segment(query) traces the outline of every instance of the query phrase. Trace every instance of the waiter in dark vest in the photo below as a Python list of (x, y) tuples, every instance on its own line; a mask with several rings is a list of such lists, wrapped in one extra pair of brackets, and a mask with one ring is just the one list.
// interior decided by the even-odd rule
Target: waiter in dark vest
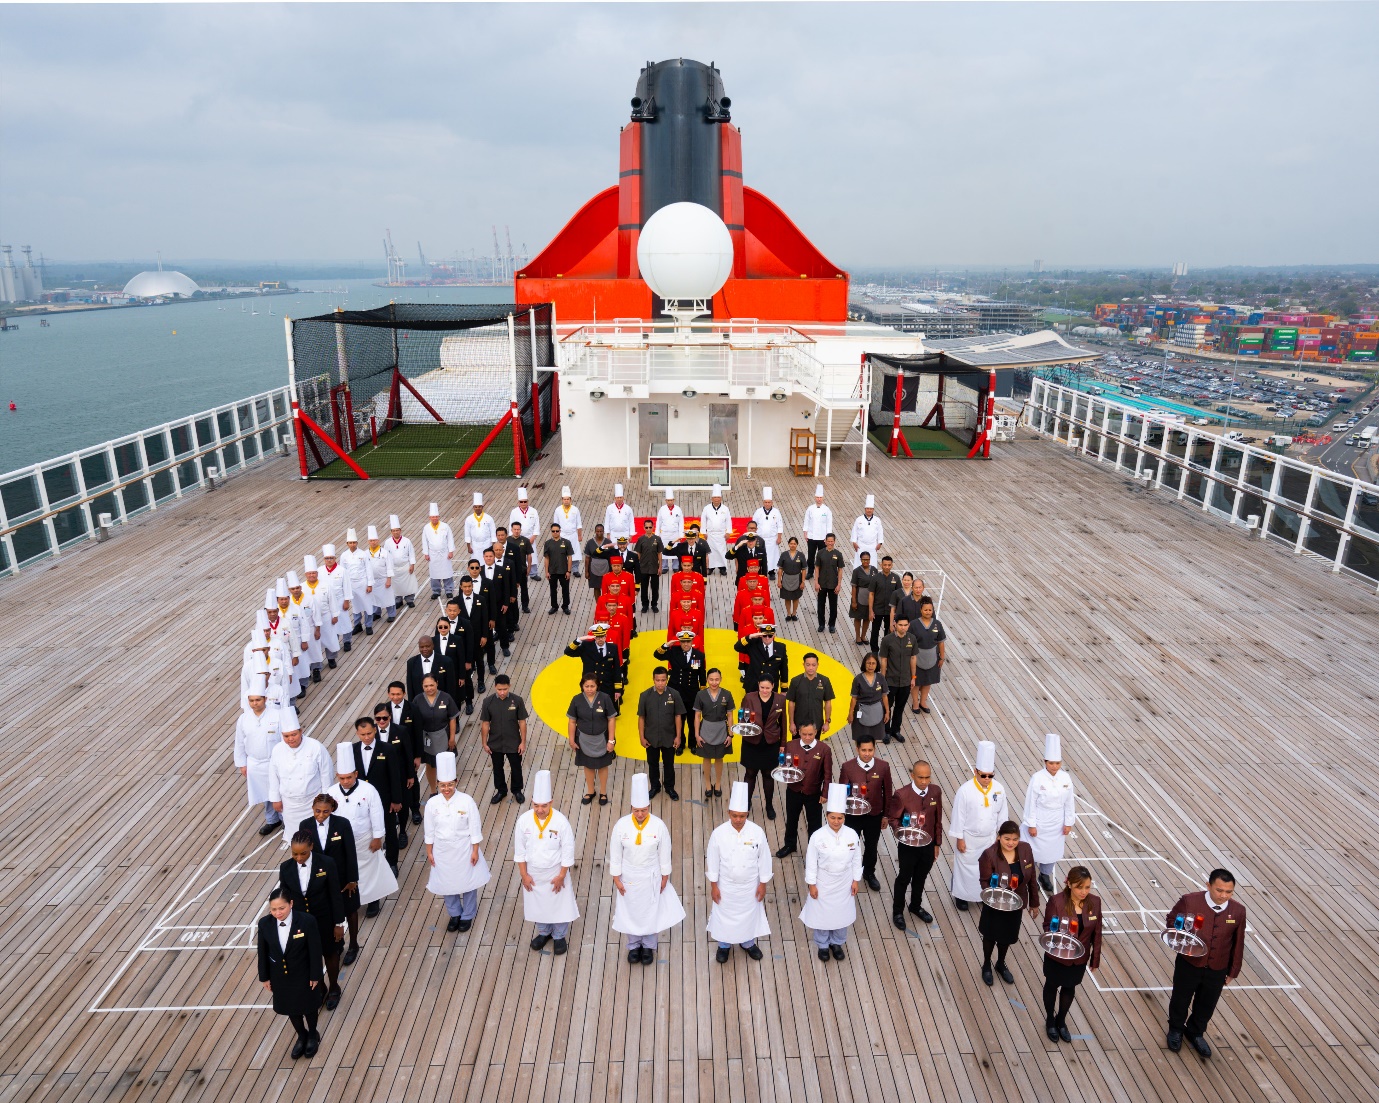
[(785, 858), (796, 851), (798, 819), (801, 811), (805, 813), (808, 839), (821, 828), (823, 821), (823, 806), (829, 786), (833, 779), (833, 767), (831, 749), (818, 738), (817, 729), (813, 724), (800, 724), (798, 737), (786, 743), (783, 751), (791, 762), (798, 758), (798, 766), (803, 772), (802, 780), (788, 784), (786, 797), (784, 845), (776, 852), (776, 858)]
[(1207, 891), (1184, 895), (1167, 914), (1166, 928), (1174, 929), (1179, 916), (1192, 923), (1195, 933), (1207, 946), (1207, 953), (1201, 957), (1176, 956), (1168, 1014), (1169, 1027), (1166, 1040), (1169, 1049), (1178, 1053), (1185, 1036), (1196, 1052), (1205, 1059), (1213, 1052), (1204, 1035), (1224, 986), (1239, 975), (1242, 966), (1246, 931), (1246, 908), (1233, 899), (1236, 883), (1232, 873), (1217, 867), (1209, 876)]
[(878, 854), (878, 839), (884, 825), (893, 787), (890, 764), (876, 757), (875, 741), (871, 737), (859, 735), (855, 741), (857, 755), (841, 764), (839, 772), (838, 782), (851, 786), (850, 796), (866, 798), (872, 810), (864, 815), (847, 814), (846, 825), (856, 831), (863, 841), (863, 880), (872, 891), (880, 891), (881, 885), (875, 873)]
[(893, 889), (893, 924), (897, 929), (906, 930), (904, 914), (906, 893), (910, 894), (908, 911), (924, 923), (932, 923), (934, 917), (921, 905), (925, 883), (934, 863), (941, 837), (943, 795), (940, 786), (932, 780), (930, 763), (922, 759), (914, 762), (908, 783), (893, 790), (887, 813), (887, 819), (892, 832), (897, 831), (908, 814), (908, 825), (918, 827), (930, 835), (932, 841), (921, 846), (911, 846), (896, 842), (898, 872)]

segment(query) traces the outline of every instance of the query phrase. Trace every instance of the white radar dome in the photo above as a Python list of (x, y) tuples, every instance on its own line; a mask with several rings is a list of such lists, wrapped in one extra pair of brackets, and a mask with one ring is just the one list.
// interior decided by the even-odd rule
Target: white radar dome
[(719, 291), (731, 274), (734, 252), (731, 235), (722, 219), (709, 208), (693, 202), (675, 202), (659, 209), (647, 221), (640, 233), (637, 252), (641, 277), (664, 300), (707, 300)]

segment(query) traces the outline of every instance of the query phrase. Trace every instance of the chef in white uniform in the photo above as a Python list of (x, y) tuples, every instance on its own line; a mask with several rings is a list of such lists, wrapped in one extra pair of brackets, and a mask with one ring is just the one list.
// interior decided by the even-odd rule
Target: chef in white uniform
[(307, 594), (295, 571), (289, 570), (286, 576), (291, 601), (289, 612), (296, 619), (312, 681), (320, 682), (324, 657), (316, 611), (311, 595)]
[(480, 848), (483, 838), (479, 811), (472, 797), (457, 790), (456, 754), (446, 751), (436, 755), (437, 793), (428, 800), (424, 812), (424, 838), (430, 870), (427, 886), (429, 892), (443, 897), (449, 919), (446, 931), (463, 933), (469, 930), (477, 912), (479, 891), (490, 879), (490, 869)]
[(432, 501), (429, 506), (428, 521), (422, 532), (422, 551), (429, 568), (430, 586), (433, 598), (439, 598), (443, 588), (446, 598), (454, 593), (454, 567), (453, 560), (456, 548), (452, 530), (448, 524), (440, 520), (438, 503)]
[(740, 944), (751, 959), (759, 960), (764, 956), (757, 943), (758, 938), (769, 936), (770, 928), (763, 901), (773, 873), (772, 860), (768, 839), (763, 829), (748, 818), (749, 798), (747, 782), (737, 781), (732, 784), (728, 809), (729, 819), (712, 832), (707, 845), (706, 868), (713, 904), (707, 926), (708, 933), (718, 944), (716, 959), (720, 964), (727, 961), (733, 944)]
[(351, 527), (346, 532), (346, 548), (339, 558), (341, 566), (346, 572), (349, 583), (353, 630), (358, 631), (361, 624), (371, 634), (373, 616), (372, 603), (368, 593), (367, 553), (359, 547), (356, 529)]
[(819, 551), (824, 548), (826, 537), (834, 532), (831, 508), (824, 504), (824, 488), (822, 484), (816, 484), (814, 495), (814, 503), (806, 509), (802, 526), (802, 532), (806, 540), (807, 558), (806, 579), (813, 579), (815, 559)]
[[(579, 509), (572, 501), (571, 489), (567, 484), (561, 487), (561, 502), (553, 512), (553, 521), (561, 526), (561, 535), (572, 543), (574, 551), (573, 560), (573, 577), (580, 577), (584, 542), (582, 517)], [(532, 536), (535, 547), (536, 538)]]
[(304, 599), (312, 608), (313, 623), (316, 627), (316, 638), (328, 668), (336, 668), (340, 647), (339, 628), (342, 612), (329, 586), (322, 582), (315, 556), (308, 554), (303, 557)]
[[(682, 509), (676, 502), (674, 489), (668, 487), (665, 492), (665, 501), (658, 511), (653, 532), (661, 538), (664, 548), (668, 549), (683, 541), (685, 534), (685, 519)], [(661, 567), (662, 573), (669, 573), (676, 565), (670, 556), (663, 554)]]
[(509, 533), (514, 523), (521, 523), (521, 534), (532, 542), (533, 553), (528, 577), (539, 579), (540, 545), (546, 535), (539, 529), (539, 512), (529, 505), (528, 490), (524, 487), (520, 487), (517, 494), (518, 504), (510, 511), (509, 522)]
[[(265, 591), (265, 603), (269, 615), (270, 639), (283, 669), (283, 683), (289, 691), (288, 697), (292, 698), (304, 693), (306, 684), (309, 679), (309, 664), (301, 651), (294, 624), (287, 614), (287, 608), (290, 604), (290, 596), (285, 578), (279, 578), (275, 586)], [(274, 658), (270, 652), (270, 662)]]
[(553, 952), (556, 957), (567, 952), (570, 923), (579, 917), (573, 883), (568, 875), (575, 859), (575, 840), (572, 826), (564, 815), (553, 808), (551, 773), (544, 769), (535, 775), (532, 793), (532, 807), (518, 818), (514, 831), (514, 860), (521, 878), (524, 918), (536, 925), (536, 932), (529, 946), (538, 952), (553, 940)]
[(366, 535), (367, 542), (366, 579), (371, 610), (375, 619), (384, 612), (388, 621), (392, 622), (396, 615), (395, 599), (392, 590), (394, 572), (391, 559), (379, 540), (376, 526), (368, 525)]
[(605, 534), (611, 542), (616, 543), (619, 536), (626, 536), (630, 542), (634, 540), (635, 521), (634, 510), (625, 502), (623, 485), (619, 483), (614, 485), (614, 501), (606, 508), (604, 524)]
[(843, 960), (848, 927), (856, 920), (856, 894), (862, 875), (862, 843), (856, 831), (846, 825), (846, 784), (830, 783), (825, 808), (825, 822), (810, 838), (806, 854), (805, 880), (808, 887), (808, 894), (799, 918), (812, 931), (819, 961)]
[(334, 772), (329, 754), (321, 743), (314, 738), (304, 736), (298, 714), (294, 708), (288, 706), (281, 709), (280, 724), (281, 742), (273, 747), (269, 757), (268, 798), (281, 815), (284, 827), (284, 842), (288, 843), (302, 821), (311, 815), (312, 802), (317, 795), (326, 792), (334, 781)]
[(701, 528), (710, 549), (707, 562), (707, 566), (710, 571), (717, 569), (721, 574), (726, 574), (727, 535), (732, 528), (732, 518), (730, 509), (723, 503), (721, 484), (714, 483), (712, 487), (710, 500), (701, 513)]
[(278, 708), (269, 708), (266, 690), (246, 694), (245, 706), (236, 722), (233, 756), (234, 764), (246, 780), (249, 806), (263, 805), (264, 821), (258, 832), (262, 836), (270, 835), (282, 822), (281, 814), (275, 809), (268, 795), (269, 760), (273, 749), (281, 740), (281, 716)]
[(973, 778), (959, 787), (953, 797), (950, 818), (949, 834), (955, 841), (956, 852), (954, 857), (950, 887), (957, 909), (967, 911), (970, 903), (980, 901), (979, 859), (981, 855), (996, 839), (999, 826), (1008, 819), (1007, 800), (1003, 785), (995, 776), (995, 743), (981, 740), (977, 745)]
[(359, 871), (358, 889), (360, 905), (367, 905), (365, 915), (370, 918), (379, 914), (382, 899), (398, 890), (398, 884), (387, 862), (383, 847), (386, 831), (382, 800), (374, 786), (358, 776), (352, 743), (342, 742), (336, 745), (336, 783), (326, 790), (339, 806), (336, 813), (349, 819), (352, 827)]
[(876, 565), (880, 562), (879, 551), (884, 541), (884, 527), (881, 519), (875, 513), (875, 495), (869, 494), (865, 497), (864, 512), (855, 519), (851, 532), (851, 541), (854, 548), (854, 566), (860, 565), (862, 552), (869, 552), (871, 564)]
[(1066, 836), (1071, 833), (1076, 822), (1075, 791), (1072, 779), (1062, 767), (1061, 738), (1056, 732), (1045, 735), (1044, 767), (1030, 777), (1024, 804), (1024, 819), (1022, 825), (1022, 838), (1030, 843), (1039, 872), (1041, 886), (1051, 895), (1054, 891), (1052, 877), (1055, 864), (1064, 858)]
[(493, 547), (496, 540), (496, 524), (493, 518), (484, 511), (484, 497), (482, 492), (473, 492), (472, 513), (465, 517), (464, 536), (469, 557), (482, 558), (483, 550)]
[(392, 588), (395, 605), (400, 607), (404, 601), (408, 607), (414, 607), (417, 589), (415, 572), (416, 558), (414, 547), (410, 539), (402, 534), (399, 515), (393, 514), (389, 517), (390, 536), (383, 545), (392, 566), (394, 583)]
[(612, 929), (628, 936), (628, 963), (652, 964), (655, 960), (659, 932), (683, 922), (686, 914), (674, 887), (669, 883), (672, 866), (672, 848), (670, 832), (666, 824), (650, 812), (649, 775), (637, 772), (631, 779), (631, 813), (618, 820), (613, 829), (607, 854), (608, 870), (616, 893)]
[(275, 667), (272, 661), (272, 652), (276, 649), (268, 619), (267, 609), (259, 609), (256, 614), (256, 622), (243, 651), (240, 692), (241, 703), (250, 692), (265, 694), (272, 685), (281, 686), (281, 663)]
[(762, 504), (755, 512), (752, 519), (756, 522), (758, 534), (766, 545), (767, 555), (767, 573), (773, 577), (779, 558), (783, 541), (784, 522), (782, 512), (773, 506), (772, 487), (764, 486)]
[(333, 607), (340, 611), (340, 620), (335, 629), (342, 651), (351, 651), (355, 610), (349, 573), (338, 561), (335, 544), (329, 543), (322, 546), (322, 558), (326, 573), (323, 581), (329, 591)]

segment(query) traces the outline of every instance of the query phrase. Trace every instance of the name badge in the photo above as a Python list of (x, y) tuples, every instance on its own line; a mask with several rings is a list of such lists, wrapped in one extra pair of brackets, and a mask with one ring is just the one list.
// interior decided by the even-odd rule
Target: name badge
[(318, 871), (315, 875), (317, 877), (325, 877), (327, 872), (323, 869)]
[(304, 931), (297, 931), (290, 936), (294, 939), (304, 938)]
[(1224, 922), (1232, 924), (1236, 922), (1233, 918), (1227, 918)]

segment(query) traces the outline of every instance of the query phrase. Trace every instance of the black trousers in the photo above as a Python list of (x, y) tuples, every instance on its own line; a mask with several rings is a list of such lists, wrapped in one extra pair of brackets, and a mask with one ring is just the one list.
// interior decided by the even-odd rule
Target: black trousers
[(885, 610), (873, 616), (870, 639), (870, 646), (872, 651), (877, 651), (879, 640), (882, 635), (890, 631), (891, 619), (891, 611), (888, 606)]
[(815, 560), (818, 553), (824, 549), (826, 541), (822, 540), (807, 539), (807, 558), (806, 579), (813, 579)]
[(511, 792), (523, 792), (522, 756), (514, 752), (491, 752), (494, 786), (496, 793), (505, 794), (509, 792), (509, 786), (505, 778), (504, 761), (506, 759), (511, 777)]
[(864, 816), (850, 815), (846, 816), (846, 824), (858, 833), (863, 841), (863, 876), (874, 875), (878, 852), (878, 842), (881, 829), (882, 812)]
[(288, 1015), (289, 1021), (301, 1040), (306, 1040), (309, 1035), (317, 1033), (317, 1011), (311, 1011), (301, 1015)]
[(385, 859), (391, 867), (396, 867), (399, 853), (398, 838), (398, 820), (408, 812), (405, 805), (401, 812), (395, 813), (390, 810), (390, 805), (384, 804), (385, 833), (384, 844)]
[(1181, 1031), (1189, 1037), (1195, 1037), (1205, 1033), (1227, 979), (1228, 969), (1218, 970), (1194, 966), (1188, 958), (1178, 955), (1175, 961), (1172, 990), (1168, 1010), (1169, 1029)]
[(819, 794), (805, 794), (792, 789), (786, 789), (784, 846), (797, 849), (797, 827), (799, 814), (802, 810), (805, 815), (807, 831), (806, 844), (810, 836), (822, 826), (823, 816), (823, 806), (819, 799)]
[[(565, 575), (551, 575), (547, 578), (550, 595), (550, 606), (553, 610), (558, 607), (568, 611), (570, 607), (570, 587), (569, 580)], [(557, 592), (559, 588), (560, 602), (557, 601)]]
[[(464, 670), (466, 660), (461, 658), (456, 660), (457, 667), (456, 692), (457, 701), (461, 704), (474, 701), (474, 685), (473, 681), (474, 671), (472, 661), (470, 670)], [(476, 661), (482, 661), (482, 656), (476, 656)]]
[(648, 603), (658, 608), (660, 597), (660, 574), (643, 574), (639, 573), (637, 577), (638, 584), (641, 590), (641, 612), (647, 612), (649, 608)]
[(899, 733), (908, 701), (910, 686), (908, 684), (901, 686), (888, 686), (890, 713), (886, 728), (887, 737), (893, 738)]
[(904, 908), (906, 895), (908, 891), (911, 908), (918, 910), (921, 906), (922, 896), (927, 878), (935, 860), (935, 845), (931, 843), (920, 847), (897, 844), (898, 873), (893, 886), (893, 912), (899, 913)]
[(521, 608), (526, 611), (529, 607), (528, 574), (525, 567), (519, 573), (517, 579), (517, 586), (520, 596)]
[(421, 803), (420, 799), (422, 784), (416, 777), (417, 771), (415, 764), (409, 759), (404, 766), (405, 774), (413, 779), (413, 785), (405, 790), (404, 810), (399, 815), (399, 822), (403, 822), (401, 817), (405, 816), (410, 812), (421, 812)]
[(748, 786), (748, 795), (749, 807), (753, 799), (759, 773), (763, 789), (764, 803), (766, 808), (774, 811), (775, 780), (771, 775), (769, 770), (759, 770), (745, 767), (744, 774), (745, 780)]
[(825, 605), (828, 609), (828, 628), (836, 627), (838, 604), (838, 596), (836, 592), (831, 590), (820, 590), (818, 594), (818, 630), (822, 631), (825, 626)]
[[(668, 790), (675, 790), (675, 749), (671, 747), (661, 747), (651, 746), (646, 749), (650, 789), (654, 792), (663, 787)], [(662, 767), (664, 771), (664, 786), (662, 782)]]

